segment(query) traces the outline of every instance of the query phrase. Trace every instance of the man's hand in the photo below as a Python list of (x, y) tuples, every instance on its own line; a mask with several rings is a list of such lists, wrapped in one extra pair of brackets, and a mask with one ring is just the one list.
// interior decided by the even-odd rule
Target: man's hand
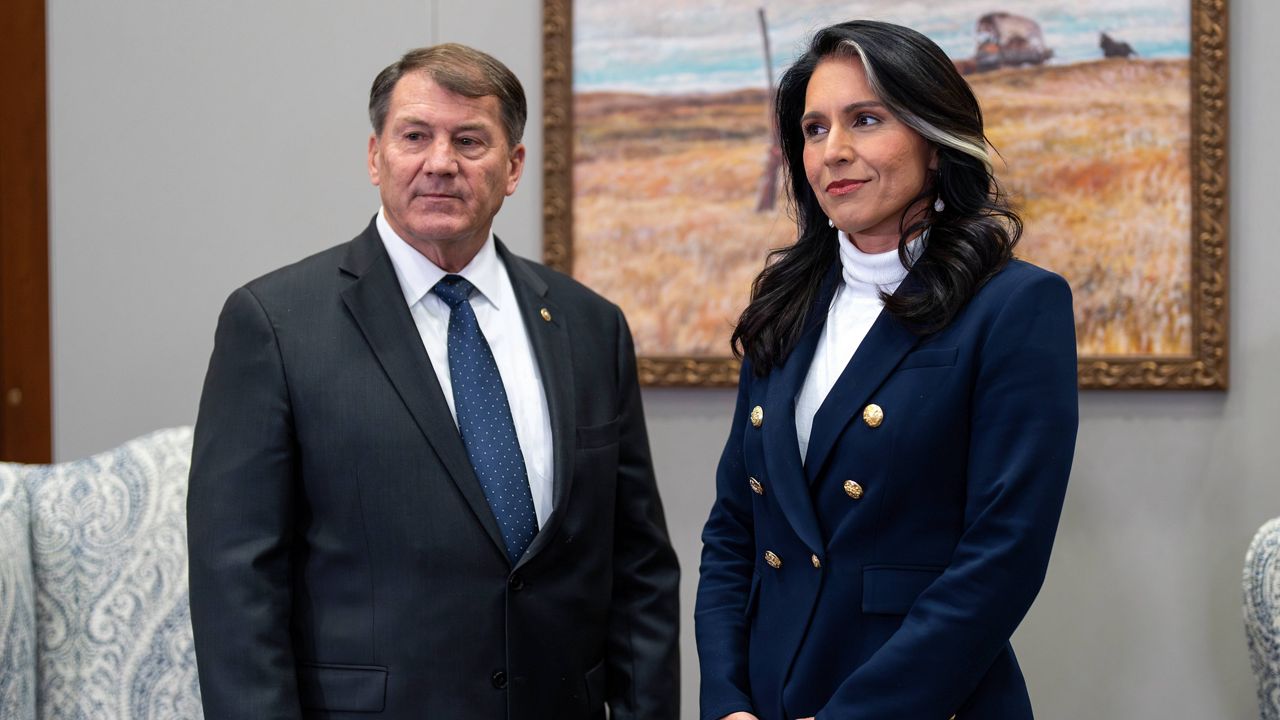
[(758, 720), (756, 715), (746, 712), (735, 712), (723, 717), (719, 720)]

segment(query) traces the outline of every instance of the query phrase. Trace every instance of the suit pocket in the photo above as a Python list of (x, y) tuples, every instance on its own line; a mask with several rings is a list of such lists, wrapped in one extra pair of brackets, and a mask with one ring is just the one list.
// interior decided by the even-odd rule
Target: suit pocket
[(577, 449), (587, 449), (604, 447), (618, 442), (619, 437), (620, 417), (601, 425), (578, 427), (576, 431)]
[(935, 566), (881, 565), (863, 567), (863, 585), (862, 612), (870, 614), (890, 614), (903, 615), (907, 614), (917, 598), (941, 573), (943, 569)]
[(381, 712), (385, 707), (386, 685), (388, 671), (385, 667), (356, 665), (299, 663), (297, 667), (298, 685), (301, 704), (304, 709), (352, 712)]
[(907, 354), (897, 368), (901, 370), (915, 368), (938, 367), (947, 367), (954, 366), (958, 355), (958, 348), (926, 348)]

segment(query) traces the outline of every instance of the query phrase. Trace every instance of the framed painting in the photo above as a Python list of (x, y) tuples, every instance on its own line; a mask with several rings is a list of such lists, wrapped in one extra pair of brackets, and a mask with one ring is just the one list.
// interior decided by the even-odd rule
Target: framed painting
[(733, 385), (739, 368), (729, 349), (729, 335), (769, 250), (795, 240), (773, 146), (770, 110), (773, 84), (818, 27), (856, 17), (901, 23), (927, 34), (951, 56), (982, 102), (988, 137), (997, 152), (997, 174), (1027, 225), (1016, 255), (1066, 276), (1074, 291), (1081, 388), (1226, 389), (1228, 379), (1227, 0), (1023, 0), (920, 3), (895, 0), (647, 0), (544, 0), (544, 259), (620, 304), (631, 323), (645, 385)]

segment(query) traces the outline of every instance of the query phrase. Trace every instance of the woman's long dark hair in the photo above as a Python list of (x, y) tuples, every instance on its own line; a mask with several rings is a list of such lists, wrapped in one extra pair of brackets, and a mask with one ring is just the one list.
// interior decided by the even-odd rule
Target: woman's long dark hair
[[(799, 229), (796, 244), (771, 251), (766, 265), (752, 284), (751, 301), (740, 317), (731, 339), (735, 355), (748, 358), (759, 376), (782, 364), (805, 329), (807, 317), (829, 271), (838, 260), (838, 239), (805, 175), (801, 124), (808, 81), (820, 61), (835, 56), (860, 58), (871, 89), (892, 114), (926, 139), (937, 150), (937, 173), (903, 214), (898, 250), (904, 265), (910, 265), (913, 282), (893, 295), (883, 295), (886, 310), (915, 333), (928, 334), (944, 328), (982, 285), (1009, 260), (1023, 228), (1020, 219), (1007, 202), (993, 174), (978, 101), (947, 55), (927, 37), (909, 28), (876, 21), (851, 21), (819, 30), (806, 51), (783, 75), (776, 95), (776, 123), (786, 167), (790, 205)], [(924, 251), (912, 265), (908, 260), (907, 241), (928, 229)], [(907, 212), (938, 197), (946, 204), (941, 213), (930, 208), (908, 226)]]

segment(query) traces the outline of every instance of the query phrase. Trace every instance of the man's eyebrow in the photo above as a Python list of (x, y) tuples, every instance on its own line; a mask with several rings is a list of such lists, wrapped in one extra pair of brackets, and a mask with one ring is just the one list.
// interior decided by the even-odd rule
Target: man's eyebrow
[[(440, 126), (426, 118), (411, 114), (395, 118), (393, 126), (398, 127), (423, 127), (435, 129)], [(452, 132), (480, 132), (489, 133), (494, 131), (490, 124), (482, 121), (468, 121), (452, 127)]]
[(477, 121), (473, 122), (463, 123), (455, 127), (455, 131), (468, 132), (480, 131), (487, 132), (493, 131), (489, 124)]

